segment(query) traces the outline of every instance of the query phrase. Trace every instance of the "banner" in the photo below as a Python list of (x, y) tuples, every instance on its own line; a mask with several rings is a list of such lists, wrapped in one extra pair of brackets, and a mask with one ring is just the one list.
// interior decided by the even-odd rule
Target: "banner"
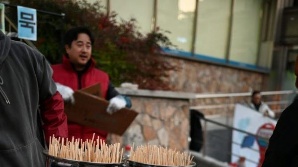
[(250, 133), (259, 136), (257, 137), (236, 131), (233, 131), (232, 138), (232, 157), (231, 159), (233, 163), (239, 160), (239, 156), (246, 159), (245, 162), (246, 167), (258, 167), (263, 162), (266, 149), (268, 145), (269, 139), (271, 136), (275, 127), (277, 121), (265, 116), (258, 112), (250, 108), (243, 105), (238, 104), (235, 106), (233, 126), (238, 129), (240, 129)]
[(0, 29), (4, 34), (5, 32), (5, 5), (0, 3), (0, 18), (1, 20), (0, 25)]
[(18, 11), (18, 38), (23, 39), (31, 40), (36, 41), (37, 39), (37, 19), (36, 10), (34, 9), (19, 6), (17, 7)]

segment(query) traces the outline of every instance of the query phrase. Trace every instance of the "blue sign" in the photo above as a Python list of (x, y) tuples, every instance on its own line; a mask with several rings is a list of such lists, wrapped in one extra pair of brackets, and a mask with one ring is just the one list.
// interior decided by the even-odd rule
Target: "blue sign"
[(36, 41), (37, 39), (37, 20), (36, 9), (33, 9), (19, 6), (17, 7), (18, 11), (18, 38), (23, 39), (31, 40)]

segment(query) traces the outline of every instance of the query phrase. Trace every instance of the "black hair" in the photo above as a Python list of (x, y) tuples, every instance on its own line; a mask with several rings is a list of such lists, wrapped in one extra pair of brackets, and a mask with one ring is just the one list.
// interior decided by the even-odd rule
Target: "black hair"
[(251, 97), (253, 97), (257, 94), (258, 94), (262, 93), (258, 90), (254, 90), (251, 95)]
[(71, 46), (71, 43), (75, 40), (77, 40), (78, 36), (80, 33), (84, 33), (88, 35), (91, 41), (91, 45), (95, 44), (94, 43), (94, 37), (91, 32), (87, 27), (75, 27), (70, 29), (65, 33), (64, 40), (64, 46), (66, 45)]

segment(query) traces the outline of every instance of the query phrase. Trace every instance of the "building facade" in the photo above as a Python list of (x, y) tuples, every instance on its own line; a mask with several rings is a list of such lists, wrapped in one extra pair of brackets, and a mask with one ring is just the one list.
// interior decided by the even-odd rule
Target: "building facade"
[[(196, 81), (189, 84), (198, 85), (188, 89), (186, 85), (178, 87), (174, 82), (176, 90), (181, 91), (200, 93), (227, 93), (249, 91), (252, 89), (269, 90), (283, 90), (294, 89), (293, 81), (294, 77), (293, 71), (291, 64), (296, 54), (289, 53), (289, 47), (282, 43), (283, 21), (283, 12), (284, 8), (294, 6), (295, 0), (144, 0), (140, 1), (130, 0), (89, 0), (90, 3), (99, 2), (106, 8), (107, 12), (115, 11), (118, 15), (118, 19), (128, 20), (132, 18), (136, 19), (141, 33), (145, 33), (158, 29), (169, 32), (167, 35), (175, 47), (163, 49), (166, 54), (181, 60), (196, 62), (205, 69), (210, 69), (211, 73), (216, 73), (214, 66), (220, 67), (223, 76), (215, 77), (225, 80), (225, 75), (234, 70), (244, 72), (249, 76), (257, 73), (260, 77), (261, 82), (257, 83), (249, 83), (244, 80), (240, 81), (244, 86), (238, 89), (228, 89), (222, 90), (211, 87), (204, 89), (201, 88), (203, 83)], [(198, 72), (196, 75), (201, 75), (202, 69), (191, 69)], [(204, 78), (200, 78), (197, 80), (204, 80)], [(186, 69), (191, 67), (184, 66)], [(172, 79), (175, 80), (174, 74)]]

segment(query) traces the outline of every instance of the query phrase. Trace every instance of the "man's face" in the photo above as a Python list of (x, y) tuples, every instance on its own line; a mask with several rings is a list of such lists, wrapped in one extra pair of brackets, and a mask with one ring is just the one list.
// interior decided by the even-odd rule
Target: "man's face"
[(260, 104), (261, 102), (261, 94), (255, 94), (252, 98), (252, 102), (255, 104)]
[(78, 36), (77, 40), (72, 41), (71, 46), (66, 45), (65, 48), (68, 55), (71, 63), (73, 63), (77, 71), (83, 70), (88, 61), (90, 60), (92, 51), (92, 47), (90, 38), (87, 34), (83, 33), (80, 33)]

